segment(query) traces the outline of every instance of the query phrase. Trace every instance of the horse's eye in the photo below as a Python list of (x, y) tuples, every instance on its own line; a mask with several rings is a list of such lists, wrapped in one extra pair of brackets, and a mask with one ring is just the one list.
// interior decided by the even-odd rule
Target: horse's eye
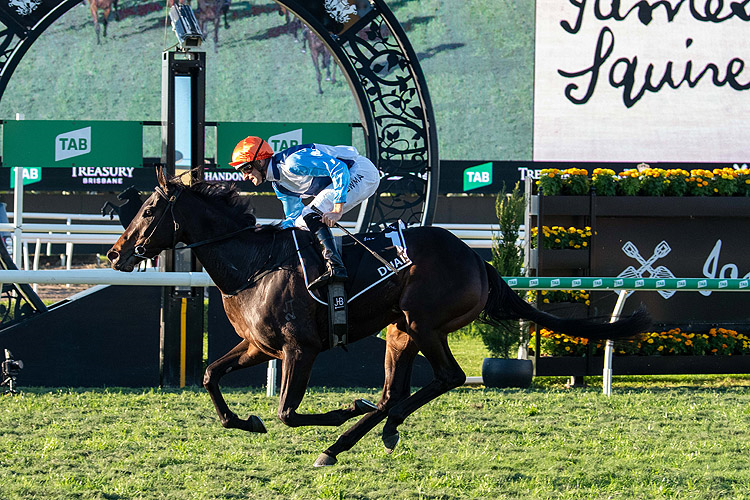
[(153, 214), (152, 210), (150, 208), (146, 208), (143, 213), (143, 216), (146, 217), (151, 217)]

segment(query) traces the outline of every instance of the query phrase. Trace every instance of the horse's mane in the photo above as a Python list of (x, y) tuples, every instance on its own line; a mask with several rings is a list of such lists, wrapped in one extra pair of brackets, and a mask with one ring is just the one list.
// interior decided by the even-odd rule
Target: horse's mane
[(239, 188), (235, 184), (217, 181), (194, 181), (189, 185), (185, 185), (179, 177), (173, 177), (168, 182), (173, 185), (181, 187), (188, 190), (221, 209), (227, 216), (239, 222), (243, 222), (248, 225), (256, 225), (256, 218), (246, 200), (240, 196)]

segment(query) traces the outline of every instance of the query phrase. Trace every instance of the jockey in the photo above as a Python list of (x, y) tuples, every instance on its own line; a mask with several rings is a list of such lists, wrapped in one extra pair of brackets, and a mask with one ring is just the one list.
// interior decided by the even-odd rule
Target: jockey
[[(286, 217), (281, 224), (282, 228), (296, 227), (313, 231), (323, 247), (323, 254), (328, 270), (307, 287), (312, 290), (323, 286), (333, 281), (346, 281), (348, 275), (329, 228), (334, 226), (346, 212), (357, 206), (377, 191), (380, 178), (379, 171), (371, 161), (362, 155), (353, 146), (331, 146), (320, 144), (306, 144), (294, 146), (274, 154), (273, 150), (267, 142), (259, 137), (249, 136), (238, 143), (233, 152), (230, 164), (257, 187), (266, 180), (271, 181), (274, 191), (282, 203)], [(305, 206), (300, 199), (314, 197), (309, 206)], [(323, 212), (322, 216), (314, 212), (311, 205)]]

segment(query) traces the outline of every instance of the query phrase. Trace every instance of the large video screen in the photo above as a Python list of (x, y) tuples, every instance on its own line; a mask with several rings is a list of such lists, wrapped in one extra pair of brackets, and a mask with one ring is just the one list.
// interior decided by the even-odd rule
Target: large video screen
[[(649, 0), (450, 0), (403, 0), (386, 2), (406, 32), (424, 71), (436, 117), (441, 160), (544, 162), (746, 162), (744, 125), (750, 104), (746, 91), (750, 86), (748, 21), (750, 6), (741, 1)], [(104, 37), (103, 14), (99, 11), (99, 44), (89, 5), (78, 4), (49, 28), (30, 49), (15, 72), (0, 103), (0, 119), (14, 119), (17, 113), (28, 119), (61, 120), (159, 120), (161, 115), (161, 52), (177, 43), (168, 21), (164, 2), (119, 0), (118, 21), (111, 12)], [(272, 0), (226, 1), (226, 16), (206, 22), (207, 84), (206, 119), (210, 122), (360, 122), (359, 111), (351, 89), (332, 58), (329, 63), (312, 33)], [(145, 155), (160, 155), (158, 127), (144, 131)], [(208, 147), (217, 145), (209, 130)]]
[(748, 157), (745, 125), (750, 108), (747, 91), (750, 86), (750, 68), (745, 68), (745, 61), (750, 62), (750, 39), (747, 35), (750, 13), (746, 2), (673, 1), (565, 1), (539, 0), (536, 9), (535, 83), (534, 88), (534, 159), (542, 161), (703, 162), (737, 162)]

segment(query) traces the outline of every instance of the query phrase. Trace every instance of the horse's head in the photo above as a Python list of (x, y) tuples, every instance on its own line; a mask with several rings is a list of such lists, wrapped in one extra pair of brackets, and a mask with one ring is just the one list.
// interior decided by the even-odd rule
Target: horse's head
[(118, 240), (107, 254), (113, 268), (120, 271), (131, 272), (140, 261), (154, 258), (163, 250), (174, 247), (178, 238), (179, 226), (174, 217), (174, 205), (182, 192), (185, 188), (179, 184), (168, 182), (160, 168), (157, 174), (159, 184), (155, 190), (143, 204)]

